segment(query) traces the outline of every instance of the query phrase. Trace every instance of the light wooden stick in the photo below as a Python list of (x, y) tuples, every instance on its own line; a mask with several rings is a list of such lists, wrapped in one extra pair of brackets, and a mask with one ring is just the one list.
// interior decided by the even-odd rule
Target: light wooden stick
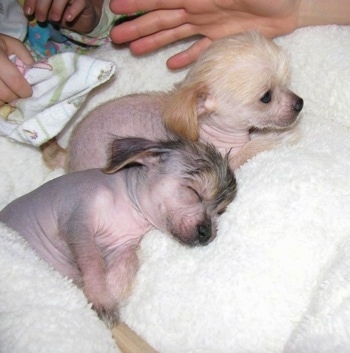
[(115, 340), (118, 346), (122, 353), (158, 353), (146, 342), (125, 324), (124, 323), (120, 323), (112, 329), (112, 333)]

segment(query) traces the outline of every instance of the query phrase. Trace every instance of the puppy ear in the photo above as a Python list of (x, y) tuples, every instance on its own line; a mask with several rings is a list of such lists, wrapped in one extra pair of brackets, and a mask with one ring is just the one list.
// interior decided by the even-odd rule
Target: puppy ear
[(141, 138), (132, 137), (130, 138), (120, 138), (114, 140), (111, 145), (111, 156), (107, 167), (103, 169), (103, 172), (109, 174), (115, 173), (125, 167), (140, 164), (141, 165), (149, 165), (162, 154), (169, 152), (169, 148), (166, 148), (162, 142), (156, 142)]
[(192, 85), (190, 86), (178, 87), (170, 94), (169, 99), (165, 107), (164, 116), (163, 116), (165, 125), (169, 130), (182, 137), (194, 141), (198, 140), (199, 136), (198, 117), (200, 113), (198, 104), (204, 93), (204, 87), (198, 88), (200, 87)]

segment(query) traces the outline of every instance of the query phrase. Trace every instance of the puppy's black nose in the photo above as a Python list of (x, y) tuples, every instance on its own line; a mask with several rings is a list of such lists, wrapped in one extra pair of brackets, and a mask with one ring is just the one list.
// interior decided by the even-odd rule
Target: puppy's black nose
[(205, 222), (197, 227), (198, 233), (198, 240), (199, 244), (204, 245), (208, 244), (208, 243), (210, 240), (212, 233), (212, 228), (210, 222)]
[(294, 110), (298, 112), (300, 112), (302, 110), (303, 106), (303, 100), (302, 98), (298, 98), (296, 102), (293, 107)]

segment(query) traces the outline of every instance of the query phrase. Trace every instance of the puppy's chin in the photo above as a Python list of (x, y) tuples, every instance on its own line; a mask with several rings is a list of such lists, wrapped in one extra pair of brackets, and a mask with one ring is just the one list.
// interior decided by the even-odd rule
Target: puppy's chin
[(298, 123), (300, 119), (300, 113), (296, 114), (294, 114), (285, 118), (285, 119), (281, 118), (277, 120), (271, 120), (262, 124), (258, 124), (250, 129), (250, 132), (255, 131), (278, 131), (291, 129), (295, 127)]
[(278, 129), (284, 129), (288, 128), (293, 127), (297, 124), (300, 119), (300, 113), (296, 113), (289, 117), (288, 117), (285, 119), (282, 118), (272, 124), (271, 123), (271, 128)]

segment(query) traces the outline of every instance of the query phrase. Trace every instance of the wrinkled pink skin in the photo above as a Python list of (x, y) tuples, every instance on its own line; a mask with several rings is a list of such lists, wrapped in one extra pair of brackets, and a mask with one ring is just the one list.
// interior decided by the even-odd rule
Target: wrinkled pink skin
[(150, 222), (141, 214), (130, 200), (125, 180), (126, 172), (108, 175), (97, 169), (70, 174), (56, 179), (45, 184), (41, 187), (11, 203), (0, 214), (0, 220), (15, 230), (25, 238), (42, 258), (56, 269), (64, 276), (73, 279), (75, 283), (83, 288), (85, 294), (98, 312), (116, 316), (116, 303), (121, 299), (137, 269), (138, 263), (135, 251), (142, 235), (151, 228)]
[[(199, 198), (198, 194), (203, 196), (208, 187), (202, 182), (188, 179), (184, 177), (188, 168), (181, 153), (177, 150), (168, 149), (147, 140), (142, 140), (139, 147), (137, 139), (124, 139), (127, 143), (118, 151), (119, 161), (108, 174), (98, 169), (94, 169), (68, 174), (53, 180), (12, 202), (0, 212), (0, 220), (15, 230), (27, 240), (40, 256), (63, 275), (72, 279), (83, 291), (101, 317), (113, 325), (118, 319), (118, 309), (117, 304), (128, 292), (130, 284), (138, 268), (137, 248), (143, 235), (151, 229), (155, 228), (172, 235), (187, 245), (206, 244), (216, 236), (216, 222), (218, 215), (233, 197), (233, 193), (228, 192), (226, 204), (215, 209)], [(199, 227), (206, 232), (204, 240), (199, 237)], [(129, 151), (136, 146), (135, 154)], [(166, 158), (159, 157), (163, 152)], [(148, 144), (154, 148), (148, 149)], [(135, 167), (135, 163), (142, 164)]]
[(103, 168), (106, 164), (110, 151), (109, 144), (117, 137), (126, 137), (135, 136), (155, 140), (166, 139), (172, 135), (166, 130), (161, 117), (163, 108), (163, 99), (162, 95), (131, 95), (102, 105), (90, 113), (77, 127), (74, 131), (67, 148), (67, 152), (66, 171), (71, 172), (94, 168)]

